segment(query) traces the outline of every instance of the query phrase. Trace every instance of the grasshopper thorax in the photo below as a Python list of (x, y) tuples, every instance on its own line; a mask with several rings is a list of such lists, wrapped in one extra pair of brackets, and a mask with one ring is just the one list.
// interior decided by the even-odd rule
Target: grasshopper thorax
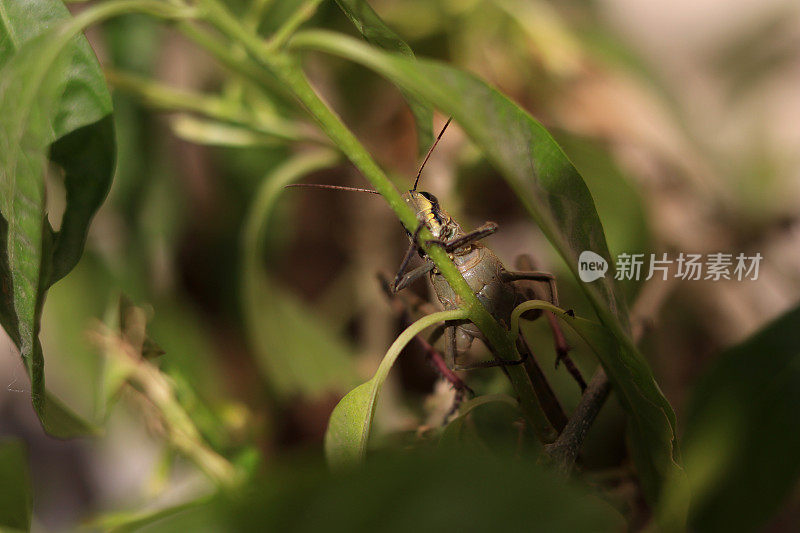
[(414, 209), (417, 218), (420, 223), (424, 224), (434, 237), (434, 238), (445, 242), (450, 241), (464, 233), (459, 224), (441, 207), (437, 198), (433, 195), (424, 191), (410, 190), (403, 195), (403, 199)]

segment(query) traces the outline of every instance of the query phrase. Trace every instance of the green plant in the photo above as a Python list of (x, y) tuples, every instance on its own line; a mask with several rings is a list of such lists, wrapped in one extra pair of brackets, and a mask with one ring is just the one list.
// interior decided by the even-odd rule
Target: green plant
[[(459, 457), (463, 443), (483, 443), (478, 414), (503, 405), (511, 428), (518, 414), (539, 438), (522, 438), (521, 462), (548, 462), (559, 472), (570, 474), (585, 435), (612, 389), (625, 412), (630, 452), (638, 482), (660, 528), (677, 531), (686, 527), (690, 489), (702, 490), (696, 524), (717, 524), (712, 482), (719, 470), (690, 484), (681, 465), (676, 417), (632, 335), (626, 298), (610, 276), (596, 283), (577, 283), (598, 322), (578, 317), (538, 300), (518, 307), (509, 330), (490, 316), (441, 247), (422, 245), (461, 300), (460, 310), (430, 314), (407, 328), (390, 347), (373, 378), (354, 388), (360, 377), (347, 343), (260, 269), (269, 227), (283, 186), (313, 172), (338, 166), (343, 155), (372, 185), (411, 234), (418, 222), (392, 179), (310, 83), (302, 65), (306, 52), (323, 53), (369, 69), (398, 87), (412, 110), (420, 152), (430, 144), (434, 109), (452, 118), (502, 177), (576, 280), (578, 254), (589, 249), (611, 260), (601, 220), (584, 179), (551, 134), (523, 108), (478, 77), (443, 62), (415, 58), (409, 46), (393, 32), (363, 0), (336, 2), (365, 40), (330, 30), (304, 28), (322, 4), (319, 0), (284, 3), (286, 12), (265, 38), (261, 19), (271, 2), (258, 0), (240, 13), (220, 0), (109, 0), (92, 4), (73, 18), (57, 0), (37, 0), (25, 4), (0, 0), (0, 73), (0, 169), (2, 200), (0, 273), (3, 283), (0, 320), (18, 348), (30, 378), (32, 403), (47, 433), (61, 437), (98, 433), (99, 420), (85, 421), (45, 389), (43, 352), (38, 336), (46, 292), (78, 264), (91, 220), (107, 195), (114, 172), (113, 109), (101, 68), (81, 33), (89, 27), (123, 15), (143, 14), (172, 27), (228, 69), (224, 89), (214, 95), (173, 89), (145, 76), (113, 69), (105, 77), (112, 85), (145, 101), (150, 107), (181, 113), (174, 130), (197, 143), (269, 147), (279, 154), (252, 201), (240, 243), (242, 311), (251, 344), (264, 358), (271, 394), (284, 400), (332, 387), (353, 388), (333, 411), (326, 436), (328, 462), (340, 466), (365, 461), (378, 394), (394, 361), (417, 333), (443, 319), (469, 319), (479, 327), (501, 359), (519, 359), (515, 343), (522, 311), (547, 308), (579, 336), (601, 364), (587, 392), (561, 436), (547, 422), (523, 367), (506, 368), (514, 396), (480, 396), (443, 430), (441, 449)], [(230, 492), (243, 491), (249, 497), (264, 482), (256, 479), (253, 443), (235, 446), (219, 416), (207, 413), (192, 400), (197, 384), (185, 386), (179, 376), (161, 372), (150, 359), (143, 317), (131, 328), (124, 305), (110, 327), (95, 335), (106, 358), (104, 407), (126, 385), (151, 403), (166, 443), (199, 467), (219, 488), (219, 495), (198, 500), (197, 511), (230, 520), (243, 501), (227, 501)], [(607, 528), (620, 527), (614, 512), (591, 495), (530, 464), (530, 476), (555, 489), (557, 505), (576, 505), (585, 528), (597, 517)], [(57, 231), (52, 228), (45, 204), (48, 164), (63, 173), (66, 208)], [(109, 516), (100, 524), (133, 528), (172, 514), (169, 510), (150, 516)], [(284, 494), (266, 482), (272, 505), (296, 505), (308, 483), (303, 481)], [(441, 459), (428, 470), (444, 477), (443, 491), (460, 486), (450, 458)], [(357, 500), (353, 484), (360, 481), (358, 470), (324, 482), (350, 487), (349, 504)], [(466, 454), (479, 472), (508, 470), (508, 464), (483, 463), (490, 451), (478, 457)], [(705, 434), (694, 426), (687, 457), (694, 462), (703, 448), (691, 448)], [(796, 311), (772, 326), (782, 335), (798, 322)], [(742, 359), (762, 348), (758, 336), (733, 356)], [(788, 338), (785, 353), (789, 370), (800, 343)], [(787, 493), (799, 467), (794, 465), (776, 497)], [(377, 462), (372, 467), (388, 476), (400, 471)], [(14, 514), (6, 525), (26, 528), (25, 520)], [(515, 491), (525, 492), (524, 480), (514, 477)], [(784, 407), (792, 401), (781, 393), (775, 401)], [(753, 525), (764, 519), (762, 509), (755, 509)], [(553, 513), (554, 525), (567, 519)], [(764, 381), (786, 370), (776, 368)], [(695, 412), (708, 408), (700, 399)], [(326, 498), (336, 491), (322, 487)]]

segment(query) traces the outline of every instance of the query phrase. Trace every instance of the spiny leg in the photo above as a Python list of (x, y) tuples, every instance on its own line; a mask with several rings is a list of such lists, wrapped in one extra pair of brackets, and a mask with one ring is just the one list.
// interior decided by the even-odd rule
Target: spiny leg
[[(563, 361), (566, 368), (578, 384), (582, 392), (586, 389), (586, 383), (580, 371), (569, 356), (570, 347), (567, 342), (559, 323), (554, 314), (549, 311), (545, 313), (553, 335), (556, 354), (556, 368)], [(559, 303), (557, 288), (554, 275), (548, 272), (532, 270), (522, 270), (520, 271), (507, 271), (502, 274), (502, 279), (509, 282), (527, 280), (544, 282), (548, 283), (551, 303), (558, 307)], [(532, 267), (532, 262), (528, 256), (523, 255), (518, 260), (518, 266)]]

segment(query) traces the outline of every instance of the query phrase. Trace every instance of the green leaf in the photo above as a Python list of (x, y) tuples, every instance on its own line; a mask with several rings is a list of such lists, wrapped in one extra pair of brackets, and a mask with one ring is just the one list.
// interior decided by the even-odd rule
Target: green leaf
[[(90, 220), (107, 193), (113, 173), (115, 145), (111, 118), (111, 101), (94, 54), (84, 38), (61, 30), (60, 23), (69, 19), (69, 13), (60, 1), (53, 0), (35, 0), (28, 2), (0, 2), (0, 178), (2, 224), (0, 228), (0, 272), (3, 288), (0, 321), (19, 349), (32, 383), (31, 392), (34, 406), (46, 430), (56, 431), (59, 437), (70, 435), (89, 427), (44, 390), (44, 360), (38, 340), (39, 322), (46, 289), (73, 268), (81, 255)], [(67, 192), (66, 207), (59, 232), (52, 231), (46, 214), (44, 178), (49, 154), (51, 161), (62, 167)]]
[[(411, 59), (415, 57), (411, 48), (394, 31), (389, 28), (365, 0), (335, 0), (339, 6), (353, 23), (367, 42), (387, 51), (396, 53)], [(433, 117), (433, 110), (426, 102), (405, 89), (400, 89), (408, 102), (415, 120), (417, 131), (418, 151), (420, 155), (425, 155), (433, 141), (432, 123)]]
[[(382, 52), (345, 36), (321, 31), (308, 31), (297, 34), (291, 43), (295, 47), (310, 48), (329, 52), (360, 63), (385, 76), (398, 85), (424, 98), (453, 117), (500, 171), (577, 279), (577, 258), (583, 250), (590, 250), (610, 260), (604, 232), (592, 198), (580, 175), (544, 127), (508, 98), (476, 77), (440, 63), (420, 60), (414, 61)], [(654, 503), (665, 476), (671, 476), (676, 468), (677, 447), (674, 412), (655, 382), (651, 370), (630, 339), (627, 312), (624, 301), (614, 289), (612, 271), (606, 277), (592, 283), (580, 283), (603, 324), (614, 334), (610, 338), (603, 328), (602, 362), (616, 390), (626, 391), (628, 415), (631, 419), (633, 452), (649, 499)]]
[(351, 464), (361, 461), (364, 455), (374, 412), (375, 396), (373, 389), (373, 382), (370, 380), (358, 386), (347, 394), (337, 405), (331, 415), (325, 437), (325, 453), (329, 463), (333, 466), (338, 466)]
[(242, 258), (243, 270), (241, 294), (248, 334), (260, 365), (273, 391), (284, 401), (298, 394), (316, 396), (326, 392), (346, 390), (358, 381), (352, 350), (299, 300), (270, 279), (262, 270), (260, 261), (265, 255), (263, 248), (272, 213), (284, 186), (313, 171), (333, 165), (338, 161), (338, 156), (332, 152), (323, 151), (292, 158), (265, 177), (246, 218), (242, 242)]
[(688, 408), (683, 452), (692, 495), (690, 529), (698, 531), (753, 531), (761, 529), (769, 518), (779, 509), (796, 487), (800, 476), (800, 378), (800, 306), (782, 316), (742, 343), (723, 352), (710, 370), (701, 377), (696, 385)]
[(0, 440), (0, 531), (10, 530), (29, 531), (31, 523), (32, 501), (32, 490), (30, 476), (28, 469), (28, 458), (22, 442), (17, 440)]
[(370, 380), (349, 392), (337, 405), (331, 415), (324, 442), (325, 454), (329, 464), (335, 467), (341, 467), (360, 462), (365, 456), (378, 396), (391, 368), (405, 346), (424, 329), (439, 322), (466, 318), (466, 312), (461, 309), (434, 313), (418, 320), (405, 329), (392, 344), (381, 362), (375, 374)]

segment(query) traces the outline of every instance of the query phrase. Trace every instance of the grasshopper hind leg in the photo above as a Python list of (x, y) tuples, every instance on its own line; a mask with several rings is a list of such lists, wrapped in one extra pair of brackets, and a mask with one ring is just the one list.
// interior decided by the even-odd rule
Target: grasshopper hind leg
[[(516, 266), (520, 271), (509, 271), (503, 273), (503, 278), (510, 282), (527, 280), (547, 283), (549, 295), (543, 295), (541, 289), (532, 287), (522, 291), (522, 301), (533, 299), (539, 299), (549, 301), (558, 308), (559, 302), (555, 276), (551, 273), (535, 270), (533, 261), (529, 255), (523, 254), (517, 258)], [(586, 389), (587, 385), (581, 373), (569, 355), (570, 347), (567, 342), (557, 318), (550, 312), (545, 312), (553, 337), (556, 354), (556, 369), (562, 361), (568, 371), (579, 386), (582, 392)], [(534, 315), (532, 319), (539, 315)]]

